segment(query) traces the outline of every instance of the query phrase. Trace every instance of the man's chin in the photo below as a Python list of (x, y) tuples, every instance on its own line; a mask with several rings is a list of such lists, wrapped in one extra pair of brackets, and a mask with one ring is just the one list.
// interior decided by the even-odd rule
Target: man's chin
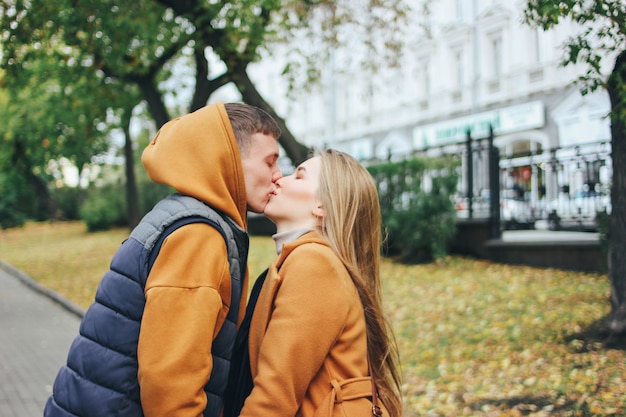
[(267, 204), (267, 200), (266, 202), (260, 204), (256, 204), (253, 206), (249, 204), (247, 206), (247, 211), (252, 213), (262, 215), (264, 212)]

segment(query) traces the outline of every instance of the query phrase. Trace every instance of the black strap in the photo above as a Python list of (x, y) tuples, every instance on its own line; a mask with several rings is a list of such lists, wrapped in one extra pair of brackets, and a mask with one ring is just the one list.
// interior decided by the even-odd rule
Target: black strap
[(253, 387), (253, 381), (250, 368), (249, 346), (248, 344), (251, 319), (262, 287), (268, 272), (267, 268), (257, 279), (253, 287), (247, 307), (245, 316), (237, 333), (231, 361), (231, 365), (228, 384), (224, 398), (224, 410), (223, 417), (235, 417), (239, 416), (245, 400), (251, 392)]

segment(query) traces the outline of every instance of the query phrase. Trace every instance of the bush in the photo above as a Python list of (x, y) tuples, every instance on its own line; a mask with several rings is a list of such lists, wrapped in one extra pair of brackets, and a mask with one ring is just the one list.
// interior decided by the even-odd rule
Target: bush
[(399, 255), (402, 260), (414, 262), (426, 262), (445, 256), (447, 245), (455, 232), (456, 224), (455, 210), (452, 197), (456, 190), (458, 179), (456, 171), (459, 161), (451, 157), (442, 157), (433, 159), (419, 158), (370, 166), (368, 169), (377, 182), (381, 206), (383, 223), (387, 236), (387, 255)]
[(87, 226), (88, 231), (92, 231), (107, 230), (114, 226), (123, 226), (127, 224), (127, 219), (125, 195), (125, 190), (123, 184), (111, 184), (98, 187), (93, 187), (88, 190), (86, 199), (80, 210), (81, 218)]
[(20, 197), (19, 192), (19, 187), (16, 187), (14, 183), (15, 179), (11, 177), (11, 175), (5, 173), (0, 175), (0, 195), (2, 196), (0, 199), (0, 226), (2, 229), (6, 229), (14, 227), (19, 227), (24, 224), (26, 216), (19, 206)]
[(61, 213), (61, 218), (64, 220), (80, 220), (81, 200), (84, 198), (85, 190), (79, 187), (72, 187), (64, 186), (59, 188), (53, 188), (51, 191), (52, 197)]
[(174, 188), (161, 184), (155, 183), (148, 179), (138, 178), (139, 200), (139, 209), (143, 216), (148, 212), (162, 199), (175, 192)]
[(40, 221), (49, 219), (50, 213), (42, 203), (42, 199), (37, 193), (34, 185), (27, 180), (21, 173), (11, 167), (3, 167), (4, 171), (0, 172), (0, 223), (3, 228), (19, 227), (23, 225), (26, 220), (31, 220)]
[(16, 200), (14, 197), (15, 196), (3, 194), (2, 200), (0, 198), (0, 228), (5, 229), (16, 227), (22, 227), (25, 221), (25, 215), (17, 209), (17, 205)]

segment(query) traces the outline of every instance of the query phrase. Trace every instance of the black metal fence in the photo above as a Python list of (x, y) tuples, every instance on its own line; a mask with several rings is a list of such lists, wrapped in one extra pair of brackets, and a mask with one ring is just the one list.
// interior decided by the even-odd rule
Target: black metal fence
[(552, 230), (570, 229), (596, 232), (598, 225), (598, 213), (611, 213), (610, 188), (612, 174), (611, 149), (609, 141), (578, 144), (574, 146), (531, 150), (503, 156), (494, 144), (494, 136), (492, 130), (488, 138), (473, 139), (468, 131), (465, 142), (413, 152), (415, 156), (434, 156), (444, 154), (456, 154), (461, 160), (458, 191), (455, 201), (458, 219), (491, 219), (489, 237), (499, 237), (502, 229), (546, 227)]

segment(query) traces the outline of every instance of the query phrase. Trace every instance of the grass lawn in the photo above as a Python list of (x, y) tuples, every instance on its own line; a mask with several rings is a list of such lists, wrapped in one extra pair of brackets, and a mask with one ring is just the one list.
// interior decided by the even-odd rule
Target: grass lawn
[[(406, 409), (405, 417), (428, 416), (626, 416), (626, 342), (606, 337), (593, 325), (609, 311), (609, 286), (607, 275), (518, 266), (509, 266), (465, 258), (449, 257), (434, 263), (423, 265), (402, 265), (388, 259), (383, 263), (384, 295), (385, 306), (395, 330), (401, 356)], [(0, 231), (0, 259), (23, 271), (45, 286), (58, 292), (84, 308), (90, 304), (97, 285), (113, 254), (129, 231), (123, 229), (89, 234), (82, 223), (29, 223), (23, 228)], [(273, 243), (269, 237), (252, 237), (249, 261), (250, 276), (254, 279), (275, 256)]]

